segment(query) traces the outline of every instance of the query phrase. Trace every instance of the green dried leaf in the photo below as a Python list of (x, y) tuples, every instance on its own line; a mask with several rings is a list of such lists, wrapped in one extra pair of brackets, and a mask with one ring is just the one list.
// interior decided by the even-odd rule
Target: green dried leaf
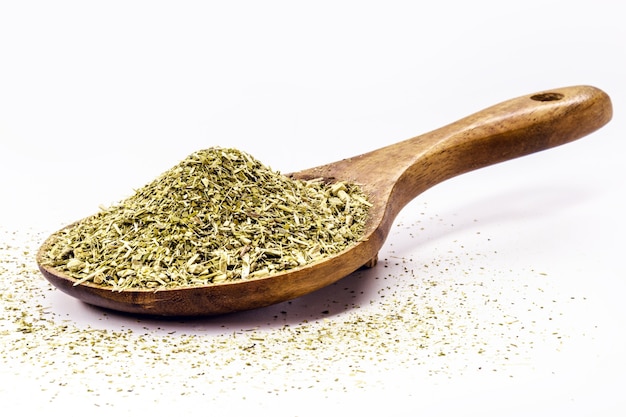
[(339, 252), (356, 243), (361, 238), (370, 203), (357, 185), (345, 183), (327, 184), (320, 180), (305, 181), (292, 179), (268, 168), (246, 153), (233, 149), (215, 147), (195, 152), (126, 199), (56, 233), (43, 262), (83, 282), (93, 282), (119, 291), (130, 288), (150, 288), (157, 289), (200, 285), (262, 277), (314, 262)]

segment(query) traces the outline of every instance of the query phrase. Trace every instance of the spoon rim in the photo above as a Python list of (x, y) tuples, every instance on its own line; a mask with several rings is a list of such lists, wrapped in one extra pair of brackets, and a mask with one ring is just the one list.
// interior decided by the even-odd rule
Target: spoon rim
[[(52, 243), (57, 233), (65, 229), (77, 225), (81, 220), (68, 225), (54, 232), (44, 240), (37, 252), (36, 259), (39, 269), (44, 270), (57, 279), (66, 281), (70, 283), (75, 287), (81, 286), (101, 290), (123, 293), (148, 293), (199, 290), (231, 286), (235, 285), (240, 286), (247, 283), (266, 281), (282, 278), (309, 269), (315, 268), (322, 264), (328, 263), (330, 259), (338, 258), (348, 254), (369, 241), (369, 236), (376, 232), (376, 228), (367, 227), (364, 235), (339, 252), (323, 257), (313, 262), (301, 265), (264, 276), (256, 277), (212, 283), (193, 285), (183, 285), (171, 287), (161, 287), (151, 288), (131, 287), (118, 290), (114, 287), (105, 285), (96, 284), (91, 281), (80, 282), (80, 280), (65, 273), (57, 269), (43, 261), (44, 255)], [(370, 224), (369, 217), (365, 224)]]

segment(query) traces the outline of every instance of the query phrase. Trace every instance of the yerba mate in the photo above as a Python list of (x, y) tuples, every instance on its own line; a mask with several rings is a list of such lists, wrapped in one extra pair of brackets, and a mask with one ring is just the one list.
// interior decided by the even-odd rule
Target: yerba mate
[(117, 290), (147, 288), (156, 289), (202, 285), (257, 278), (305, 265), (341, 251), (361, 239), (369, 205), (358, 185), (345, 183), (326, 183), (320, 179), (307, 181), (293, 179), (267, 167), (246, 153), (233, 149), (215, 147), (195, 152), (126, 199), (54, 234), (42, 262), (78, 280), (77, 284), (91, 282)]

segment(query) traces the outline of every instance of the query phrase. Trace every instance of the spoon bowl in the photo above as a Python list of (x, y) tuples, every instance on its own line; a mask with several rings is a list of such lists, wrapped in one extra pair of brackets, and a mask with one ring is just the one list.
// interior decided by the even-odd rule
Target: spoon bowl
[(292, 178), (303, 179), (323, 178), (327, 182), (343, 181), (360, 184), (372, 204), (366, 223), (363, 238), (352, 246), (333, 256), (304, 266), (261, 278), (216, 284), (159, 290), (137, 289), (118, 291), (89, 282), (80, 283), (75, 279), (41, 262), (50, 244), (50, 238), (43, 243), (37, 255), (39, 269), (47, 280), (60, 290), (89, 304), (127, 313), (156, 316), (209, 316), (259, 308), (299, 297), (332, 284), (363, 266), (375, 267), (378, 252), (385, 242), (395, 217), (405, 205), (430, 187), (455, 176), (477, 169), (567, 143), (582, 137), (604, 126), (612, 117), (611, 100), (606, 93), (592, 86), (572, 86), (526, 95), (503, 102), (428, 133), (350, 158), (289, 174)]

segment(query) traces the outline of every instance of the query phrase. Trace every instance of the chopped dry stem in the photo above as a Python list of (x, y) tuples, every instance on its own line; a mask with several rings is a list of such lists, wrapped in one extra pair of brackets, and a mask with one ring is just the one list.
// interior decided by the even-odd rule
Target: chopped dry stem
[(156, 289), (202, 285), (261, 277), (308, 264), (341, 251), (358, 241), (362, 236), (369, 206), (366, 197), (357, 185), (345, 183), (327, 184), (320, 179), (309, 181), (295, 180), (270, 169), (244, 152), (218, 147), (195, 152), (126, 199), (54, 234), (41, 262), (77, 279), (77, 283), (90, 282), (117, 290), (145, 288)]

